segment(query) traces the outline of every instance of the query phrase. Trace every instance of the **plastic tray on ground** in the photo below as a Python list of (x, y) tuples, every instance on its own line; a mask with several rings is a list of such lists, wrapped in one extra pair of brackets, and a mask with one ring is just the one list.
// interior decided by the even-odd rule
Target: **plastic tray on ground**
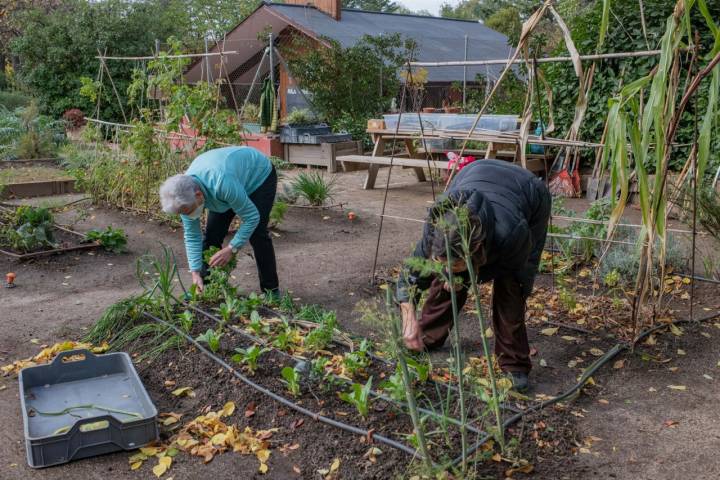
[(25, 368), (19, 374), (19, 384), (28, 462), (31, 467), (38, 468), (65, 463), (73, 460), (123, 450), (132, 450), (150, 443), (158, 439), (157, 410), (148, 395), (127, 353), (113, 353), (97, 356), (87, 350), (73, 350), (60, 353), (50, 364)]

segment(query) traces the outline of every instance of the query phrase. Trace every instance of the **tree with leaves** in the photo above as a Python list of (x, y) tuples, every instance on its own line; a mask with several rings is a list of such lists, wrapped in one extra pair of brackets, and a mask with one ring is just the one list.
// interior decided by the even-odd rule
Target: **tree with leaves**
[(358, 9), (367, 11), (388, 12), (390, 13), (395, 12), (400, 8), (399, 4), (391, 0), (343, 0), (342, 3), (343, 8)]
[(412, 40), (403, 40), (399, 34), (374, 37), (365, 36), (353, 46), (345, 47), (332, 40), (328, 47), (308, 44), (309, 40), (297, 37), (285, 47), (283, 53), (288, 60), (292, 76), (303, 88), (310, 91), (313, 109), (332, 124), (333, 128), (347, 130), (359, 139), (365, 139), (366, 121), (388, 109), (400, 86), (398, 73), (409, 57), (409, 52), (413, 47)]

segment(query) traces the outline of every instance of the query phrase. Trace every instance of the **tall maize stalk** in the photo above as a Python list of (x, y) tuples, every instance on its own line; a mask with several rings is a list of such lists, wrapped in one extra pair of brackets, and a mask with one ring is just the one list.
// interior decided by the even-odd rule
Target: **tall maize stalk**
[[(667, 176), (674, 138), (682, 115), (690, 99), (706, 76), (713, 73), (709, 97), (716, 100), (710, 103), (700, 131), (698, 158), (698, 172), (705, 170), (709, 153), (710, 130), (715, 114), (718, 84), (718, 63), (720, 59), (720, 31), (710, 17), (704, 0), (697, 0), (700, 9), (716, 39), (707, 65), (688, 81), (683, 91), (680, 87), (682, 39), (687, 38), (688, 45), (693, 45), (690, 15), (695, 0), (677, 0), (673, 14), (667, 19), (666, 29), (661, 41), (661, 52), (658, 64), (651, 73), (623, 87), (619, 94), (609, 101), (608, 129), (603, 152), (602, 168), (608, 165), (613, 193), (619, 191), (617, 199), (613, 194), (608, 237), (612, 234), (626, 207), (632, 170), (637, 178), (643, 229), (639, 233), (640, 264), (637, 276), (632, 317), (635, 334), (639, 326), (639, 311), (652, 285), (654, 264), (660, 264), (660, 279), (664, 277), (667, 234), (668, 198), (667, 191)], [(655, 177), (651, 183), (647, 165), (654, 165)], [(656, 240), (659, 244), (659, 251), (655, 252)], [(662, 288), (657, 299), (661, 300)], [(682, 92), (681, 101), (676, 101)], [(644, 95), (645, 88), (650, 92)]]

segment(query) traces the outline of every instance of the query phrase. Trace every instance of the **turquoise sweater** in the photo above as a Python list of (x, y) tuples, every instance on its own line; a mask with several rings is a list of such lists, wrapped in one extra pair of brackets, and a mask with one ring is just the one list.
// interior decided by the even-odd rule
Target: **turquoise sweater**
[[(271, 161), (256, 149), (249, 147), (225, 147), (208, 151), (198, 156), (191, 164), (185, 174), (191, 176), (198, 184), (205, 198), (204, 207), (212, 212), (222, 213), (231, 209), (242, 219), (242, 224), (229, 244), (236, 248), (240, 248), (246, 243), (259, 223), (259, 212), (249, 197), (268, 177), (272, 169)], [(193, 220), (181, 214), (184, 230), (184, 237), (187, 257), (191, 271), (200, 271), (202, 267), (202, 235), (200, 219)]]

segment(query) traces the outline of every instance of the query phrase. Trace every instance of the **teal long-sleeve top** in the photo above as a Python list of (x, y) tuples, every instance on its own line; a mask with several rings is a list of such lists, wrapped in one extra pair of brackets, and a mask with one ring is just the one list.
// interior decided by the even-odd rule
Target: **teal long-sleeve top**
[[(233, 146), (210, 150), (199, 155), (191, 164), (185, 174), (191, 176), (199, 186), (204, 196), (204, 208), (212, 212), (222, 213), (232, 209), (242, 220), (241, 226), (229, 244), (236, 248), (242, 247), (248, 240), (258, 225), (260, 217), (256, 207), (249, 197), (270, 175), (272, 168), (270, 160), (255, 148)], [(190, 271), (200, 271), (202, 267), (202, 235), (200, 219), (191, 219), (185, 215), (181, 215), (184, 229), (184, 239)]]

